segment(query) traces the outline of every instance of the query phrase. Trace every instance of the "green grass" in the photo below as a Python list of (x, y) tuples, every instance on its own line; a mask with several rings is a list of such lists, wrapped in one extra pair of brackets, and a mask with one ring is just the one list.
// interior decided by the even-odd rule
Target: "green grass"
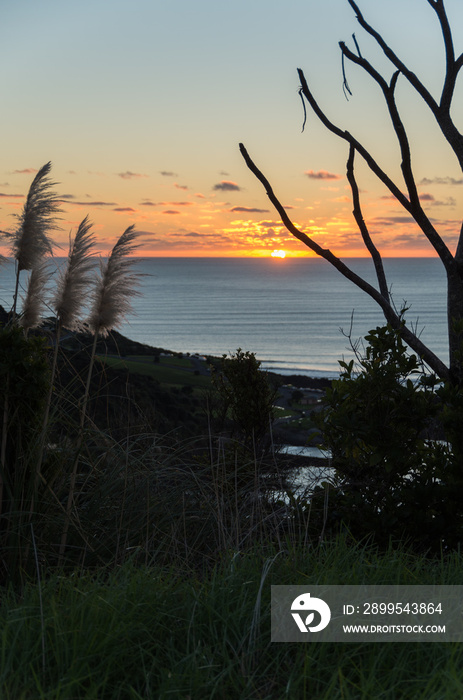
[[(136, 359), (105, 357), (100, 356), (99, 359), (114, 369), (126, 369), (131, 373), (139, 374), (152, 377), (163, 384), (174, 386), (190, 385), (196, 387), (206, 387), (210, 386), (210, 379), (208, 376), (198, 375), (193, 372), (190, 360), (185, 359), (178, 361), (182, 366), (177, 367), (176, 358), (163, 358), (161, 362), (157, 363), (148, 361), (146, 357), (141, 357)], [(164, 363), (164, 359), (170, 360)]]
[[(172, 366), (179, 367), (187, 369), (191, 369), (193, 365), (191, 359), (187, 357), (165, 356), (159, 358), (159, 364), (165, 366)], [(154, 362), (155, 355), (126, 355), (123, 359), (136, 362), (149, 364)]]
[(39, 586), (31, 583), (20, 596), (10, 591), (4, 595), (0, 608), (1, 649), (0, 668), (0, 696), (7, 700), (36, 699), (52, 700), (107, 699), (233, 698), (244, 699), (320, 698), (326, 700), (369, 698), (424, 700), (453, 699), (463, 697), (463, 644), (444, 643), (272, 644), (270, 640), (270, 584), (426, 584), (461, 584), (462, 567), (458, 555), (434, 561), (411, 555), (399, 548), (380, 554), (370, 548), (341, 539), (311, 550), (301, 548), (281, 552), (264, 548), (249, 554), (229, 553), (206, 579), (179, 575), (171, 571), (125, 565), (108, 575), (55, 577), (42, 582), (43, 618), (40, 612)]

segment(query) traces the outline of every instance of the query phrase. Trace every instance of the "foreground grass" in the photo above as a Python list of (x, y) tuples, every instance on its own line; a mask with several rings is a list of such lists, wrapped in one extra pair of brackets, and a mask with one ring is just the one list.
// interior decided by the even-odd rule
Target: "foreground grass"
[(20, 597), (11, 591), (4, 594), (0, 610), (1, 648), (0, 697), (15, 700), (34, 698), (61, 700), (95, 699), (242, 698), (321, 698), (332, 700), (337, 698), (434, 699), (463, 697), (463, 645), (449, 643), (325, 644), (270, 644), (270, 584), (461, 584), (462, 567), (458, 555), (432, 561), (407, 554), (404, 549), (393, 549), (381, 555), (367, 546), (353, 545), (341, 538), (313, 550), (259, 551), (249, 554), (230, 553), (205, 580), (153, 567), (138, 569), (128, 564), (107, 575), (53, 577), (39, 585), (31, 583)]

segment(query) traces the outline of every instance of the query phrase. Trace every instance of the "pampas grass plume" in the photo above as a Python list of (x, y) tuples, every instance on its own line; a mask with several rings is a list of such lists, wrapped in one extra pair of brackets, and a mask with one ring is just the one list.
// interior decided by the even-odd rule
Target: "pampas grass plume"
[(96, 335), (107, 336), (110, 330), (120, 324), (132, 309), (130, 298), (140, 293), (135, 289), (138, 283), (138, 276), (132, 272), (132, 267), (135, 260), (126, 258), (139, 246), (133, 242), (138, 235), (133, 225), (125, 230), (115, 245), (107, 261), (100, 261), (100, 277), (97, 283), (94, 295), (94, 302), (88, 323), (90, 331)]
[(31, 270), (41, 257), (52, 253), (52, 246), (53, 242), (49, 237), (48, 231), (58, 228), (55, 215), (60, 211), (58, 197), (52, 189), (56, 183), (52, 182), (48, 176), (51, 169), (51, 162), (47, 162), (37, 173), (30, 187), (23, 210), (19, 217), (19, 225), (16, 232), (12, 234), (12, 253), (17, 263), (18, 271)]
[(78, 317), (81, 306), (87, 296), (90, 285), (90, 276), (94, 266), (94, 261), (92, 255), (92, 249), (95, 244), (94, 236), (91, 230), (92, 225), (87, 216), (79, 225), (75, 238), (70, 243), (67, 264), (64, 270), (60, 270), (58, 279), (56, 292), (51, 302), (61, 325), (70, 330), (82, 330), (83, 325)]
[(44, 305), (45, 289), (49, 276), (47, 260), (42, 259), (32, 267), (30, 272), (26, 295), (24, 299), (22, 313), (18, 323), (23, 327), (26, 332), (30, 329), (37, 327), (41, 324), (42, 320)]

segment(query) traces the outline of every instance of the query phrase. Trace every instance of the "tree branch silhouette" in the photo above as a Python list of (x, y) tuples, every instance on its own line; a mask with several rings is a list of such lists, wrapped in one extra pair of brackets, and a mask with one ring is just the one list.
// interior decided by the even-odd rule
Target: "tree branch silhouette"
[[(240, 143), (240, 149), (247, 165), (264, 186), (270, 200), (275, 207), (288, 231), (318, 255), (327, 260), (347, 278), (368, 294), (380, 305), (387, 320), (394, 328), (398, 328), (405, 342), (443, 379), (449, 379), (459, 384), (463, 383), (463, 272), (463, 224), (454, 255), (449, 248), (422, 207), (412, 164), (412, 157), (409, 140), (396, 101), (395, 93), (399, 76), (403, 75), (432, 112), (441, 131), (463, 170), (463, 137), (454, 124), (450, 112), (458, 73), (463, 64), (463, 54), (455, 59), (452, 35), (443, 0), (427, 0), (438, 17), (445, 48), (446, 66), (440, 102), (435, 100), (421, 81), (401, 60), (384, 39), (381, 34), (368, 23), (354, 0), (347, 0), (356, 14), (360, 26), (374, 39), (396, 70), (388, 82), (362, 54), (357, 39), (353, 36), (356, 52), (350, 50), (343, 41), (339, 45), (342, 53), (344, 86), (346, 82), (344, 59), (348, 60), (363, 70), (379, 87), (383, 94), (400, 151), (402, 176), (407, 195), (379, 164), (371, 152), (350, 132), (341, 128), (331, 120), (321, 107), (310, 89), (302, 69), (297, 69), (300, 82), (299, 94), (305, 99), (326, 129), (349, 144), (349, 155), (347, 163), (347, 178), (351, 187), (353, 202), (353, 214), (365, 245), (373, 261), (378, 281), (379, 291), (357, 275), (328, 249), (324, 249), (291, 222), (285, 210), (275, 195), (269, 182), (250, 157), (244, 146)], [(417, 224), (443, 263), (447, 275), (448, 327), (450, 358), (449, 367), (428, 348), (401, 320), (392, 305), (380, 252), (373, 243), (362, 213), (358, 186), (355, 178), (354, 161), (356, 152), (360, 155), (371, 171), (386, 187)]]

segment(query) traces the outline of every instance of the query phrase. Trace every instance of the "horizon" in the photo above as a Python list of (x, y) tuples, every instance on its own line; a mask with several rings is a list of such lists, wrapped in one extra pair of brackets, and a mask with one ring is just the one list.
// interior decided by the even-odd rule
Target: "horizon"
[[(307, 106), (307, 122), (301, 134), (304, 116), (298, 90), (297, 67), (301, 67), (322, 108), (341, 128), (350, 130), (369, 148), (391, 177), (402, 187), (399, 155), (380, 90), (353, 64), (345, 65), (352, 94), (347, 101), (342, 89), (343, 75), (338, 40), (351, 44), (354, 32), (364, 55), (389, 79), (391, 66), (361, 28), (346, 0), (291, 0), (283, 6), (237, 0), (232, 9), (207, 0), (194, 8), (184, 0), (154, 6), (149, 0), (115, 0), (110, 7), (102, 0), (82, 0), (78, 9), (57, 0), (45, 0), (39, 5), (29, 4), (25, 15), (22, 3), (10, 3), (4, 12), (3, 47), (15, 59), (0, 79), (5, 101), (3, 128), (8, 135), (0, 177), (0, 229), (11, 231), (35, 173), (50, 159), (63, 211), (56, 241), (66, 249), (68, 236), (88, 213), (94, 225), (98, 248), (105, 254), (127, 226), (134, 224), (139, 233), (143, 257), (266, 257), (281, 249), (287, 257), (317, 257), (285, 229), (264, 191), (239, 154), (240, 141), (264, 173), (296, 226), (341, 258), (368, 257), (352, 213), (351, 190), (346, 178), (347, 147), (320, 124)], [(455, 250), (463, 216), (463, 180), (460, 167), (425, 108), (402, 79), (398, 81), (398, 101), (411, 142), (415, 177), (424, 209), (450, 249)], [(373, 7), (361, 0), (364, 15), (435, 95), (441, 87), (445, 69), (442, 35), (434, 11), (424, 0), (388, 0)], [(359, 158), (356, 170), (364, 217), (383, 257), (437, 257), (408, 213), (368, 171)], [(455, 0), (445, 2), (457, 53), (463, 51), (463, 4)], [(81, 51), (81, 36), (86, 38), (86, 52)]]
[[(181, 255), (175, 254), (161, 255), (157, 254), (153, 255), (142, 254), (140, 255), (127, 255), (126, 259), (145, 260), (165, 259), (200, 260), (212, 259), (223, 260), (274, 260), (276, 265), (283, 264), (287, 261), (302, 260), (317, 260), (324, 261), (325, 264), (330, 265), (330, 263), (322, 257), (315, 254), (309, 255), (299, 255), (287, 254), (283, 257), (268, 254), (264, 255), (227, 255), (199, 254)], [(426, 255), (382, 255), (382, 260), (418, 260), (433, 259), (439, 262), (440, 258), (436, 254)], [(343, 254), (339, 259), (356, 260), (373, 260), (368, 253), (364, 255), (351, 255)], [(0, 276), (2, 265), (16, 264), (14, 258), (6, 254), (3, 262), (0, 262)], [(47, 260), (67, 260), (68, 255), (60, 255), (54, 254), (47, 256)], [(96, 251), (93, 256), (96, 263), (101, 258), (106, 259), (108, 254)], [(25, 269), (23, 272), (29, 273)]]

